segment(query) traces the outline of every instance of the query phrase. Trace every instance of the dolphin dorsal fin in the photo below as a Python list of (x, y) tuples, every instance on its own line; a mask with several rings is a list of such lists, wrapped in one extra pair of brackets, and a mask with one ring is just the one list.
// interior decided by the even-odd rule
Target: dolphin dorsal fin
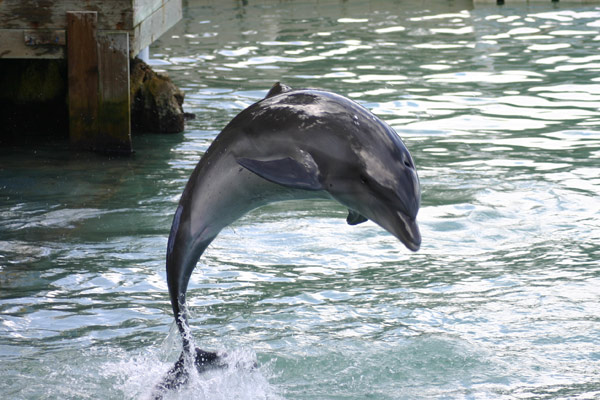
[(292, 88), (286, 85), (279, 82), (276, 82), (269, 91), (265, 97), (265, 99), (268, 98), (275, 96), (279, 94), (287, 92), (293, 90)]
[(368, 219), (354, 210), (348, 209), (348, 215), (346, 220), (349, 225), (357, 225), (364, 222), (368, 221)]

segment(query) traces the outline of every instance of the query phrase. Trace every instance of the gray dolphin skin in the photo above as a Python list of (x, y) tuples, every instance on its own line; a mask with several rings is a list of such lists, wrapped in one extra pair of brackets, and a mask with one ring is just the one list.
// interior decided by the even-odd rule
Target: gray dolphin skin
[(179, 387), (188, 381), (188, 365), (194, 364), (199, 371), (221, 364), (217, 354), (194, 348), (186, 316), (186, 291), (191, 274), (203, 252), (221, 230), (251, 210), (269, 203), (294, 199), (330, 198), (349, 209), (347, 223), (353, 225), (371, 220), (397, 238), (410, 250), (416, 251), (420, 248), (421, 238), (416, 219), (420, 204), (420, 184), (413, 159), (397, 133), (389, 126), (359, 104), (335, 93), (314, 89), (294, 90), (277, 82), (263, 99), (243, 110), (219, 134), (196, 166), (184, 190), (175, 214), (168, 242), (166, 264), (168, 285), (174, 316), (183, 340), (183, 351), (180, 358), (157, 388), (155, 398), (159, 398), (164, 391)]

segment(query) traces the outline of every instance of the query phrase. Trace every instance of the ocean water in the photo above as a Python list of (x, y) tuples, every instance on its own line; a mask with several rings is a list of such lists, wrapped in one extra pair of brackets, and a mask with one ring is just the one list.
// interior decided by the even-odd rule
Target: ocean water
[(418, 218), (424, 240), (420, 251), (414, 254), (372, 222), (348, 227), (345, 208), (328, 201), (291, 201), (258, 208), (222, 232), (205, 253), (194, 272), (188, 292), (193, 336), (200, 347), (226, 353), (229, 367), (192, 377), (189, 385), (167, 399), (600, 399), (600, 111), (600, 3), (507, 1), (505, 6), (479, 1), (201, 1), (184, 1), (184, 18), (149, 49), (154, 69), (168, 73), (186, 95), (184, 109), (197, 115), (180, 135), (135, 135), (133, 157), (119, 158), (69, 152), (64, 143), (0, 149), (0, 398), (9, 399), (145, 399), (179, 355), (180, 345), (170, 308), (164, 268), (167, 237), (181, 191), (197, 161), (223, 126), (244, 108), (263, 97), (274, 82), (331, 90), (356, 100), (390, 124), (400, 134), (415, 159), (422, 186), (422, 205)]

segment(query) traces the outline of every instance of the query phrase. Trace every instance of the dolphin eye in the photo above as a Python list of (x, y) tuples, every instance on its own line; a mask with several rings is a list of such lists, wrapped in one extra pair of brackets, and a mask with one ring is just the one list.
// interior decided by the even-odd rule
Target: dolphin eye
[(362, 184), (369, 185), (369, 180), (366, 176), (362, 175), (360, 175), (360, 180)]

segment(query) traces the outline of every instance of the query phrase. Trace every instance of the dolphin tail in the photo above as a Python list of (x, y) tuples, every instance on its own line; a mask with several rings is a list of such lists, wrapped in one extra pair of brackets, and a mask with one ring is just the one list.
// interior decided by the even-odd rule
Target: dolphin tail
[(194, 348), (192, 344), (192, 338), (188, 323), (186, 307), (186, 292), (190, 277), (201, 255), (215, 237), (203, 238), (191, 231), (189, 225), (189, 216), (184, 215), (184, 207), (180, 204), (175, 214), (168, 241), (166, 263), (166, 269), (167, 281), (174, 318), (182, 338), (184, 353), (190, 353)]
[(156, 386), (152, 395), (152, 399), (161, 399), (167, 391), (177, 389), (185, 385), (188, 382), (192, 364), (201, 373), (210, 368), (223, 366), (217, 353), (204, 351), (195, 347), (188, 323), (186, 301), (186, 292), (190, 277), (197, 262), (204, 251), (216, 236), (205, 238), (195, 232), (191, 232), (189, 222), (189, 216), (185, 215), (183, 206), (179, 205), (174, 218), (168, 241), (166, 263), (167, 280), (172, 308), (176, 323), (182, 339), (183, 351), (174, 366), (170, 369), (161, 382)]

